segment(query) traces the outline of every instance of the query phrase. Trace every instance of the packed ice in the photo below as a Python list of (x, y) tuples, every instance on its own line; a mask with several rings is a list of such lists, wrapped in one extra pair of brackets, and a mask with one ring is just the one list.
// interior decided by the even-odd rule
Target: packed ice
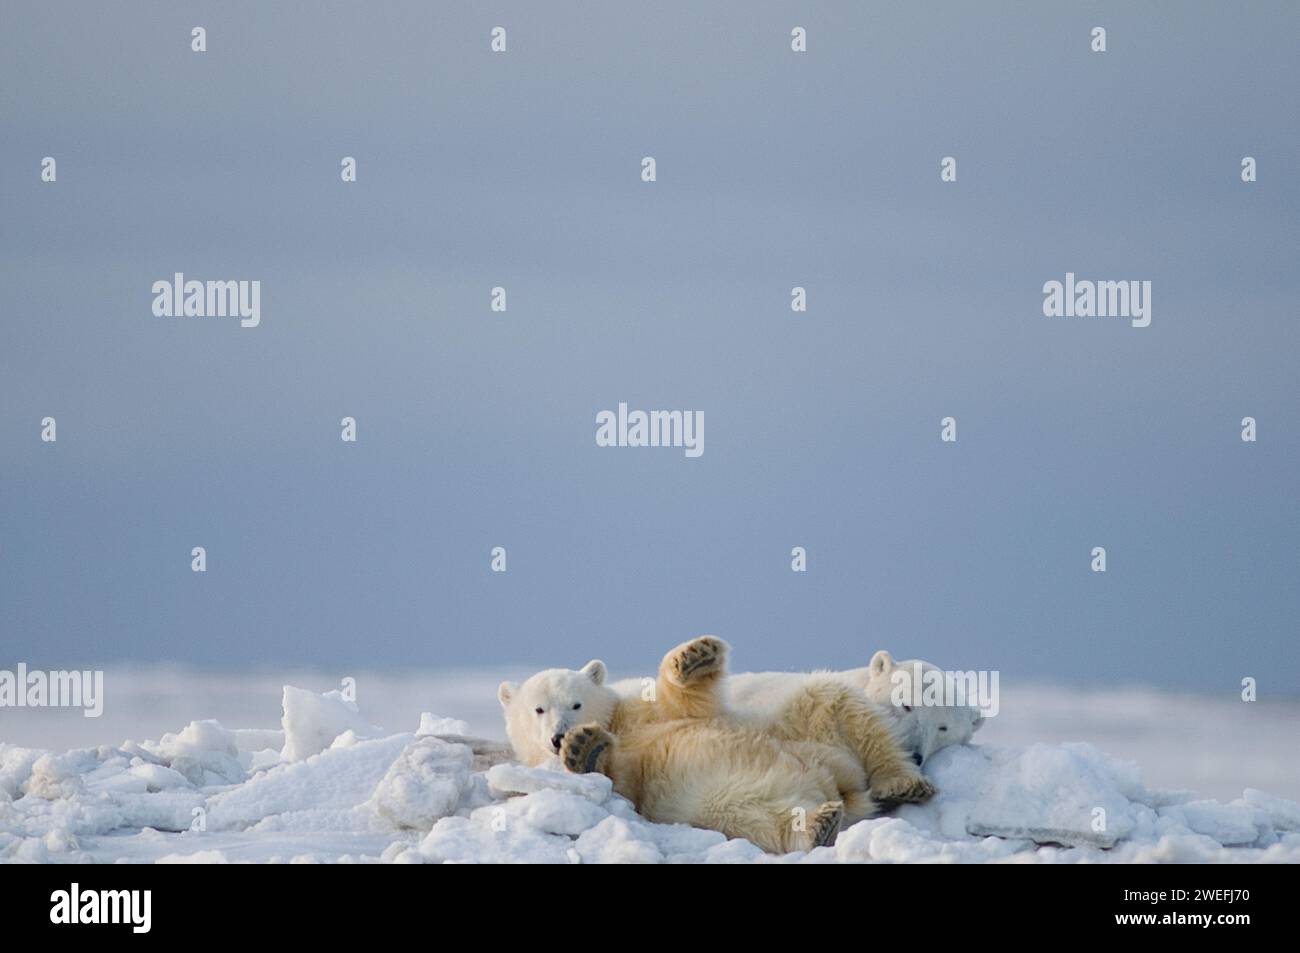
[(939, 751), (924, 767), (940, 791), (927, 805), (908, 805), (842, 830), (832, 846), (777, 857), (713, 831), (648, 822), (615, 792), (609, 778), (518, 765), (501, 742), (472, 738), (466, 721), (424, 713), (413, 731), (393, 733), (374, 726), (338, 691), (321, 693), (285, 686), (280, 728), (230, 729), (203, 719), (158, 739), (57, 752), (0, 743), (0, 860), (11, 862), (496, 862), (519, 863), (1174, 862), (1300, 862), (1300, 804), (1250, 787), (1226, 804), (1187, 791), (1147, 789), (1137, 765), (1110, 756), (1088, 742), (960, 745)]

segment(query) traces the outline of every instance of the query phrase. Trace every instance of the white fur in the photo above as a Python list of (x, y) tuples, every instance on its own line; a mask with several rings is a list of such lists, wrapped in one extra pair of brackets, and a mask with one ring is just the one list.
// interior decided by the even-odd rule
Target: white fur
[(576, 726), (592, 722), (608, 724), (619, 701), (619, 694), (605, 685), (606, 669), (603, 662), (593, 659), (579, 670), (551, 669), (541, 671), (527, 679), (522, 686), (503, 681), (498, 690), (498, 697), (504, 710), (508, 736), (520, 760), (530, 764), (540, 764), (554, 758), (559, 750), (554, 740)]
[(894, 688), (901, 678), (912, 695), (919, 699), (923, 687), (914, 685), (915, 672), (941, 671), (937, 665), (921, 660), (895, 661), (887, 650), (879, 650), (872, 658), (866, 669), (857, 669), (848, 674), (855, 679), (865, 679), (863, 686), (868, 698), (891, 711), (906, 727), (907, 743), (924, 761), (940, 750), (952, 745), (968, 743), (984, 720), (978, 708), (971, 705), (895, 705)]

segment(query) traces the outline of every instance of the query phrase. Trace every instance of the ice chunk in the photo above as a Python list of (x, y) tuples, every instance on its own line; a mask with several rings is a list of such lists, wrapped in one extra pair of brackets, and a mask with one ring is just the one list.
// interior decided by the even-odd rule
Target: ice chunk
[(1014, 755), (1000, 750), (992, 753), (1001, 760), (971, 812), (967, 824), (967, 833), (1072, 845), (1090, 845), (1107, 848), (1129, 834), (1135, 824), (1127, 793), (1143, 792), (1134, 772), (1116, 769), (1118, 764), (1084, 742), (1058, 745), (1035, 744)]
[(1273, 828), (1279, 831), (1300, 832), (1300, 804), (1277, 797), (1252, 788), (1246, 788), (1242, 798), (1231, 803), (1235, 805), (1242, 804), (1262, 810), (1268, 818)]
[(86, 789), (82, 775), (98, 767), (98, 762), (89, 751), (71, 751), (63, 755), (43, 754), (34, 761), (29, 774), (21, 789), (25, 795), (49, 801), (55, 801), (71, 798)]
[(458, 719), (436, 717), (429, 712), (422, 712), (419, 727), (416, 732), (417, 738), (429, 735), (455, 735), (464, 736), (468, 735), (470, 729), (467, 723)]
[[(665, 857), (648, 832), (649, 825), (634, 825), (621, 818), (607, 815), (603, 820), (586, 830), (578, 837), (575, 848), (584, 863), (627, 863), (650, 864), (660, 863)], [(539, 793), (530, 797), (541, 797)]]
[(25, 748), (7, 744), (0, 744), (0, 804), (22, 796), (22, 788), (30, 775), (33, 764), (45, 753), (39, 749)]
[(240, 763), (233, 733), (226, 730), (215, 720), (193, 721), (178, 734), (167, 733), (155, 744), (146, 742), (142, 747), (196, 787), (236, 784), (244, 780), (246, 774)]
[(511, 763), (495, 765), (486, 773), (492, 790), (503, 793), (529, 793), (549, 789), (572, 792), (596, 803), (603, 803), (612, 792), (612, 782), (607, 776), (594, 774), (577, 775), (550, 768), (533, 768)]
[(609, 813), (591, 800), (573, 792), (553, 789), (543, 789), (532, 794), (480, 808), (471, 815), (474, 821), (499, 830), (506, 830), (515, 825), (521, 824), (543, 832), (576, 836), (601, 822)]
[(281, 764), (253, 777), (242, 785), (216, 795), (208, 803), (208, 830), (242, 829), (273, 815), (306, 810), (344, 810), (358, 807), (368, 800), (404, 747), (414, 739), (409, 733), (361, 742), (353, 747), (328, 750), (302, 761)]
[(900, 862), (955, 862), (964, 863), (983, 862), (1009, 856), (1032, 845), (1026, 841), (1009, 840), (991, 836), (976, 840), (951, 840), (918, 828), (900, 817), (884, 817), (862, 821), (841, 832), (834, 845), (835, 859), (842, 863), (859, 863), (871, 861)]
[(336, 690), (321, 694), (287, 685), (283, 687), (282, 709), (282, 724), (284, 735), (282, 759), (287, 762), (301, 761), (330, 747), (340, 735), (349, 730), (362, 737), (373, 737), (383, 734), (382, 730), (368, 724), (360, 715), (355, 703)]
[(1197, 800), (1185, 804), (1160, 808), (1159, 816), (1170, 818), (1182, 823), (1190, 830), (1213, 838), (1218, 844), (1228, 846), (1253, 844), (1271, 831), (1272, 827), (1265, 812), (1257, 808), (1244, 805), (1224, 805), (1214, 801)]
[(393, 762), (368, 801), (370, 808), (397, 827), (427, 830), (439, 819), (453, 814), (472, 789), (471, 774), (472, 752), (465, 745), (453, 744), (434, 737), (418, 737), (415, 741), (406, 747)]
[(186, 788), (190, 786), (188, 779), (178, 771), (164, 766), (141, 762), (132, 766), (129, 770), (131, 776), (145, 782), (146, 790), (150, 792), (155, 792), (179, 788)]

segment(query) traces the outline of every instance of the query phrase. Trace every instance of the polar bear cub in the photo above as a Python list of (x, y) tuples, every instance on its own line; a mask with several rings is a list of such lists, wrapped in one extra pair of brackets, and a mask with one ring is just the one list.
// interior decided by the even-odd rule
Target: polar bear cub
[(728, 647), (722, 640), (706, 636), (686, 642), (665, 654), (651, 692), (621, 694), (605, 684), (605, 665), (595, 660), (578, 670), (550, 669), (536, 674), (519, 686), (505, 681), (498, 690), (510, 740), (520, 760), (535, 766), (557, 757), (568, 771), (605, 773), (645, 818), (662, 823), (686, 823), (746, 838), (769, 852), (805, 850), (832, 842), (842, 823), (873, 815), (880, 802), (926, 801), (935, 790), (920, 774), (895, 741), (892, 725), (855, 688), (833, 679), (813, 679), (790, 690), (779, 716), (764, 716), (760, 723), (728, 714), (721, 689)]
[[(944, 747), (969, 742), (984, 720), (978, 708), (966, 705), (912, 705), (904, 701), (922, 697), (921, 686), (914, 684), (917, 673), (941, 671), (936, 665), (920, 660), (895, 661), (887, 650), (875, 652), (867, 667), (842, 671), (805, 673), (787, 672), (743, 673), (729, 676), (726, 681), (727, 703), (739, 716), (759, 721), (782, 711), (789, 699), (811, 680), (834, 679), (858, 690), (892, 720), (899, 741), (919, 766)], [(895, 695), (895, 688), (901, 688), (902, 694)]]

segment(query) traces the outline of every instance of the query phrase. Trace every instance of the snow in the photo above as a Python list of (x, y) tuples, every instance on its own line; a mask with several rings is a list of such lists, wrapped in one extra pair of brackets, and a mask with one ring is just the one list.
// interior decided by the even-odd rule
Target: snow
[(415, 742), (405, 747), (393, 762), (367, 802), (367, 806), (398, 828), (428, 829), (439, 819), (454, 814), (462, 802), (467, 802), (474, 787), (471, 771), (473, 756), (470, 748), (462, 744), (450, 743), (433, 736), (419, 736)]
[(595, 774), (579, 775), (559, 772), (558, 765), (546, 768), (531, 768), (520, 764), (504, 763), (493, 766), (487, 773), (488, 782), (495, 791), (508, 795), (514, 793), (529, 794), (547, 790), (560, 790), (577, 794), (597, 803), (602, 803), (608, 799), (612, 791), (612, 781), (607, 777)]
[(437, 718), (425, 711), (421, 716), (420, 726), (416, 732), (417, 737), (433, 735), (451, 735), (466, 736), (470, 734), (470, 729), (467, 723), (458, 719), (448, 718)]
[(208, 830), (242, 830), (262, 825), (264, 829), (324, 830), (349, 829), (370, 822), (369, 814), (361, 809), (414, 736), (408, 733), (361, 742), (345, 732), (326, 750), (301, 761), (287, 760), (250, 778), (248, 782), (211, 795), (207, 807)]
[[(925, 765), (940, 792), (929, 804), (908, 806), (844, 829), (833, 846), (777, 857), (716, 832), (645, 821), (603, 776), (567, 774), (554, 765), (532, 768), (508, 762), (502, 743), (469, 735), (486, 729), (481, 709), (464, 719), (412, 714), (403, 733), (378, 728), (342, 693), (283, 686), (280, 728), (228, 728), (215, 719), (196, 720), (158, 739), (57, 751), (0, 742), (0, 861), (214, 863), (267, 862), (749, 863), (936, 862), (1300, 862), (1300, 803), (1248, 786), (1232, 799), (1211, 800), (1189, 790), (1147, 787), (1137, 764), (1083, 740), (1010, 744), (983, 730), (976, 744), (946, 748)], [(1121, 705), (1136, 726), (1153, 731), (1159, 698), (1142, 709)], [(1170, 702), (1183, 718), (1196, 717), (1181, 698)], [(1285, 743), (1274, 744), (1275, 760), (1284, 760)], [(1223, 763), (1229, 753), (1210, 751), (1205, 756)], [(490, 686), (478, 685), (495, 704)]]
[(284, 761), (299, 761), (324, 751), (342, 732), (351, 731), (362, 736), (373, 736), (383, 731), (369, 725), (360, 717), (356, 703), (337, 690), (321, 694), (285, 685), (282, 699), (284, 743), (281, 754)]

